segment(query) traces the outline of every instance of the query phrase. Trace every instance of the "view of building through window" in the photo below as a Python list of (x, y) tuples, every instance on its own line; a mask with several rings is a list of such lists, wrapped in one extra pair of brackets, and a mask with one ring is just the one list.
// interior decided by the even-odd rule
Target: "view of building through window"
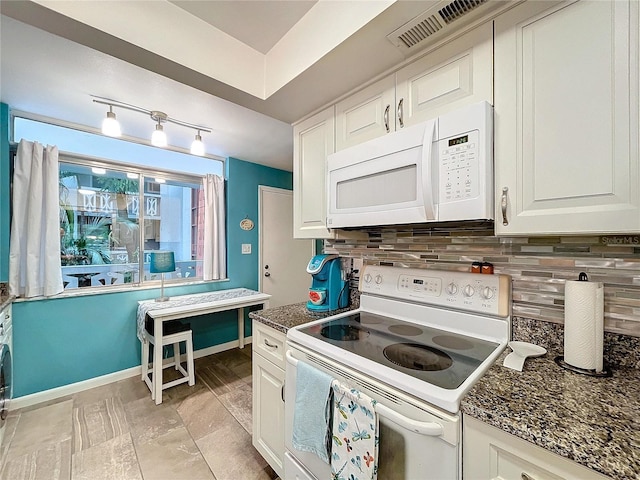
[(59, 172), (60, 212), (60, 246), (63, 280), (66, 290), (85, 287), (97, 287), (157, 280), (157, 274), (149, 274), (149, 253), (154, 250), (169, 250), (175, 253), (176, 271), (164, 276), (168, 279), (202, 279), (203, 239), (203, 211), (201, 182), (198, 177), (179, 179), (170, 176), (152, 177), (142, 170), (130, 171), (94, 166), (90, 162), (70, 161), (61, 158)]

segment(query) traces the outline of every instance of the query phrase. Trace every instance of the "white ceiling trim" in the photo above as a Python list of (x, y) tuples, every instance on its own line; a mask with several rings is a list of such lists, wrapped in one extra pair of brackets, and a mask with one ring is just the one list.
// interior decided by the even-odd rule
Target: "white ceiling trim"
[(387, 0), (340, 2), (320, 0), (298, 21), (266, 55), (266, 91), (265, 100), (303, 72), (392, 5), (397, 0)]
[(106, 1), (94, 2), (47, 0), (32, 0), (42, 6), (156, 54), (264, 100), (268, 98), (298, 76), (393, 4), (397, 0), (376, 0), (341, 2), (319, 0), (283, 38), (265, 55), (166, 0), (140, 1)]
[(221, 81), (262, 99), (264, 92), (264, 56), (252, 48), (173, 4), (164, 0), (144, 1), (102, 1), (98, 2), (86, 1), (33, 0), (34, 2), (56, 12), (95, 28), (210, 77)]

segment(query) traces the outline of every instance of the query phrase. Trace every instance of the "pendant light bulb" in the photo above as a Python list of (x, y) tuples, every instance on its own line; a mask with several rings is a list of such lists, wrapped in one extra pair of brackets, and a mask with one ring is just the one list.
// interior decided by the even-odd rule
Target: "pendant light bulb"
[(163, 131), (163, 127), (159, 121), (152, 135), (151, 142), (153, 146), (160, 147), (167, 147), (167, 138), (165, 132)]
[(114, 137), (121, 137), (121, 128), (119, 122), (117, 121), (115, 113), (112, 110), (112, 106), (109, 106), (109, 110), (106, 117), (103, 121), (102, 126), (102, 133), (107, 136)]
[(191, 154), (199, 156), (204, 156), (205, 152), (205, 147), (201, 137), (199, 129), (196, 135), (194, 140), (191, 145), (191, 149), (190, 150)]

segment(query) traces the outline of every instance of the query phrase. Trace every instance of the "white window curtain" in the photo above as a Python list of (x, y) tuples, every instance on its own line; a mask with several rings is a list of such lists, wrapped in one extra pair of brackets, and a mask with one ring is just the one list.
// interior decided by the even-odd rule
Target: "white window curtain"
[(21, 140), (18, 147), (13, 178), (12, 218), (10, 238), (9, 279), (9, 290), (11, 295), (23, 297), (50, 296), (63, 292), (60, 251), (58, 147), (54, 146), (43, 147), (40, 143)]
[(204, 263), (203, 274), (204, 280), (213, 280), (226, 278), (226, 257), (225, 220), (224, 179), (219, 175), (208, 174), (203, 180), (204, 197), (205, 201), (204, 218)]

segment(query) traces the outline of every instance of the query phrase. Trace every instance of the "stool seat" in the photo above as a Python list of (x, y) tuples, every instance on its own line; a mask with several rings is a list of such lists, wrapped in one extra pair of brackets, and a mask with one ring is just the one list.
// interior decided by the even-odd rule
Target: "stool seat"
[[(194, 363), (193, 342), (190, 324), (174, 320), (163, 322), (163, 334), (160, 344), (153, 333), (153, 319), (146, 318), (145, 323), (145, 329), (143, 335), (141, 359), (142, 363), (142, 379), (151, 391), (151, 395), (156, 404), (162, 403), (162, 391), (173, 386), (188, 382), (189, 387), (195, 385)], [(174, 354), (172, 362), (160, 365), (152, 364), (149, 369), (149, 361), (150, 345), (161, 349), (166, 345), (173, 345)], [(181, 373), (182, 377), (166, 383), (162, 383), (162, 388), (158, 399), (155, 394), (155, 386), (157, 381), (162, 382), (162, 370), (172, 366)], [(180, 345), (184, 341), (187, 360), (185, 371), (180, 362)]]

